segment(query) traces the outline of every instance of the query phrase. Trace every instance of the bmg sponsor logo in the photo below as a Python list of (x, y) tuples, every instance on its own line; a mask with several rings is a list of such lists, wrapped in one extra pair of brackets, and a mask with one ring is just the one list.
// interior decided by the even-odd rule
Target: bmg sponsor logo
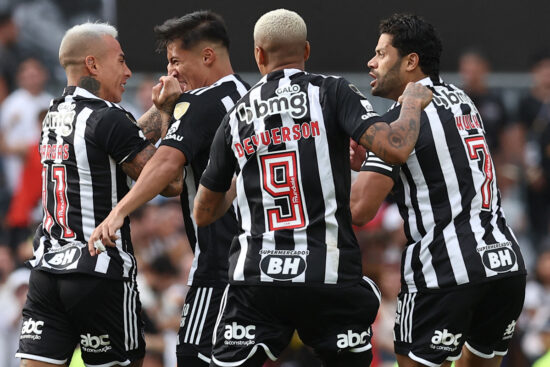
[(246, 103), (242, 103), (237, 106), (236, 111), (237, 115), (240, 120), (249, 124), (255, 119), (260, 119), (277, 114), (289, 113), (294, 118), (301, 118), (305, 116), (308, 110), (307, 103), (307, 97), (305, 93), (296, 85), (280, 88), (275, 92), (279, 95), (270, 98), (264, 101), (257, 99), (251, 100), (251, 105), (248, 107)]
[(357, 346), (366, 344), (369, 340), (370, 335), (369, 331), (358, 332), (354, 332), (351, 330), (347, 330), (347, 333), (343, 334), (337, 334), (337, 347), (340, 349), (352, 348)]
[(443, 350), (452, 352), (456, 351), (460, 343), (460, 338), (461, 340), (462, 334), (460, 333), (454, 334), (450, 332), (446, 329), (442, 330), (444, 331), (435, 330), (434, 334), (431, 340), (430, 348), (438, 350)]
[(253, 345), (255, 342), (255, 337), (256, 325), (248, 325), (244, 326), (239, 324), (233, 321), (230, 325), (225, 325), (224, 338), (225, 339), (224, 343), (227, 345)]
[(80, 335), (81, 339), (80, 344), (82, 350), (91, 353), (104, 353), (113, 348), (110, 345), (109, 335), (107, 334), (97, 336), (93, 336), (88, 333), (85, 335)]
[(22, 326), (20, 339), (26, 339), (39, 340), (41, 339), (42, 329), (44, 325), (44, 321), (36, 321), (31, 318), (24, 321)]

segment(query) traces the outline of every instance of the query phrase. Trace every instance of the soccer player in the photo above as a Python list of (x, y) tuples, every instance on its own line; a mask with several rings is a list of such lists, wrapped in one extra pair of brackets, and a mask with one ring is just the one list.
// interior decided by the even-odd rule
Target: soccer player
[[(490, 153), (485, 139), (483, 122), (475, 105), (463, 91), (439, 79), (439, 63), (442, 46), (433, 26), (415, 15), (396, 14), (381, 22), (379, 39), (374, 56), (369, 62), (372, 94), (396, 100), (409, 82), (426, 85), (433, 91), (433, 101), (422, 113), (419, 136), (413, 152), (401, 167), (389, 165), (370, 152), (352, 189), (351, 207), (354, 223), (359, 225), (372, 218), (381, 202), (393, 187), (394, 195), (405, 223), (405, 231), (408, 241), (402, 256), (402, 288), (399, 295), (394, 333), (397, 357), (400, 367), (449, 365), (458, 359), (456, 366), (499, 366), (506, 351), (523, 304), (525, 289), (525, 267), (518, 244), (504, 217)], [(384, 117), (391, 121), (397, 117), (405, 106), (396, 103)]]
[(185, 167), (185, 184), (181, 202), (187, 235), (195, 255), (188, 279), (190, 287), (183, 310), (177, 350), (178, 367), (207, 366), (210, 361), (212, 342), (212, 333), (224, 289), (227, 285), (228, 253), (231, 241), (239, 228), (234, 210), (226, 211), (224, 216), (208, 227), (197, 229), (191, 217), (193, 202), (200, 178), (207, 163), (214, 135), (224, 116), (245, 93), (249, 87), (238, 75), (234, 74), (229, 57), (229, 40), (223, 19), (211, 11), (197, 11), (176, 19), (171, 19), (155, 28), (161, 49), (166, 49), (168, 64), (168, 74), (178, 79), (182, 88), (190, 91), (181, 95), (176, 104), (171, 125), (156, 154), (145, 168), (133, 188), (113, 210), (109, 216), (95, 231), (90, 240), (90, 249), (99, 237), (107, 245), (112, 245), (116, 231), (122, 224), (123, 218), (159, 193)]
[(223, 213), (233, 200), (234, 193), (228, 192), (234, 173), (238, 172), (236, 189), (241, 231), (234, 239), (229, 254), (229, 285), (224, 296), (214, 335), (212, 366), (261, 366), (267, 357), (274, 361), (290, 341), (293, 331), (297, 329), (303, 341), (313, 348), (327, 366), (367, 366), (371, 360), (371, 326), (379, 307), (379, 291), (372, 281), (362, 277), (359, 247), (352, 230), (349, 203), (350, 185), (349, 136), (397, 163), (408, 156), (416, 140), (421, 108), (431, 100), (431, 92), (423, 86), (411, 84), (402, 98), (405, 107), (399, 120), (391, 125), (383, 122), (357, 88), (342, 78), (311, 74), (303, 71), (310, 52), (305, 22), (296, 12), (280, 9), (263, 14), (254, 27), (255, 59), (263, 78), (236, 105), (226, 116), (215, 136), (208, 165), (202, 177), (194, 208), (194, 216), (199, 226), (206, 225)]
[[(155, 153), (155, 148), (144, 136), (132, 116), (118, 105), (131, 72), (126, 64), (124, 54), (116, 38), (117, 32), (113, 26), (101, 23), (86, 23), (69, 28), (62, 40), (59, 51), (59, 59), (67, 74), (67, 86), (62, 96), (53, 101), (43, 121), (40, 148), (42, 167), (42, 201), (44, 212), (42, 224), (38, 227), (34, 241), (34, 257), (28, 262), (32, 267), (29, 292), (23, 311), (23, 323), (17, 357), (22, 358), (21, 365), (26, 367), (66, 365), (76, 346), (80, 344), (83, 360), (88, 365), (115, 366), (141, 366), (145, 345), (142, 335), (141, 309), (136, 280), (136, 265), (130, 235), (129, 221), (126, 217), (115, 246), (97, 257), (91, 257), (85, 246), (96, 224), (101, 222), (128, 190), (128, 177), (137, 178), (145, 163)], [(153, 98), (160, 110), (171, 109), (181, 90), (176, 78), (163, 77), (153, 92)], [(139, 121), (145, 127), (163, 121), (159, 111), (154, 108)], [(176, 180), (167, 187), (163, 194), (176, 195), (182, 191), (182, 181)]]

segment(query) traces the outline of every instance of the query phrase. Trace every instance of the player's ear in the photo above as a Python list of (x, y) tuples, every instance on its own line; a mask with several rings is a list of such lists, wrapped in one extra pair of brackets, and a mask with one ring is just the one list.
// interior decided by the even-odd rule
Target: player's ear
[(308, 41), (306, 41), (304, 53), (304, 61), (307, 61), (309, 59), (310, 53), (310, 45)]
[(406, 56), (406, 70), (408, 71), (412, 71), (416, 69), (419, 65), (419, 55), (416, 53), (411, 53)]
[(84, 61), (85, 65), (86, 68), (91, 75), (97, 75), (98, 71), (98, 67), (96, 58), (93, 56), (89, 55), (87, 56), (86, 56)]
[(259, 46), (255, 46), (254, 49), (254, 57), (256, 60), (256, 64), (257, 64), (261, 74), (263, 75), (263, 69), (264, 71), (267, 64), (267, 56), (265, 53), (264, 49)]
[(205, 66), (209, 66), (215, 61), (216, 57), (216, 54), (214, 50), (210, 47), (205, 47), (202, 51), (201, 53), (203, 64), (207, 65)]

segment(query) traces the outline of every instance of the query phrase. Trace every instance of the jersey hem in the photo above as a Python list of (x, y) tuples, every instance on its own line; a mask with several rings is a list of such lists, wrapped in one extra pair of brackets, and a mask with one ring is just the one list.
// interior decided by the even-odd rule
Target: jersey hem
[[(490, 282), (504, 279), (513, 277), (526, 276), (527, 272), (524, 270), (505, 274), (481, 279), (458, 285), (454, 285), (441, 288), (432, 288), (420, 287), (416, 286), (416, 291), (411, 291), (405, 290), (402, 285), (401, 292), (412, 293), (422, 292), (425, 293), (437, 293), (453, 291), (470, 287)], [(407, 289), (410, 285), (406, 285)]]

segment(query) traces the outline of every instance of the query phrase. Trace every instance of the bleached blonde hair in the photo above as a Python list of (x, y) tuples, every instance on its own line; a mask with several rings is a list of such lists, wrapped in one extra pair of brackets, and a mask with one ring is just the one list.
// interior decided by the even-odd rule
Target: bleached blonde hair
[(59, 50), (59, 60), (61, 65), (65, 68), (70, 65), (82, 61), (97, 45), (97, 41), (101, 41), (102, 37), (106, 35), (115, 38), (118, 36), (118, 32), (115, 27), (107, 23), (94, 23), (88, 22), (82, 24), (76, 25), (67, 30), (61, 42)]
[(295, 12), (285, 9), (278, 9), (269, 12), (261, 16), (256, 23), (254, 29), (254, 43), (267, 43), (273, 45), (278, 45), (282, 43), (293, 42), (307, 42), (307, 28), (305, 23), (301, 16)]

